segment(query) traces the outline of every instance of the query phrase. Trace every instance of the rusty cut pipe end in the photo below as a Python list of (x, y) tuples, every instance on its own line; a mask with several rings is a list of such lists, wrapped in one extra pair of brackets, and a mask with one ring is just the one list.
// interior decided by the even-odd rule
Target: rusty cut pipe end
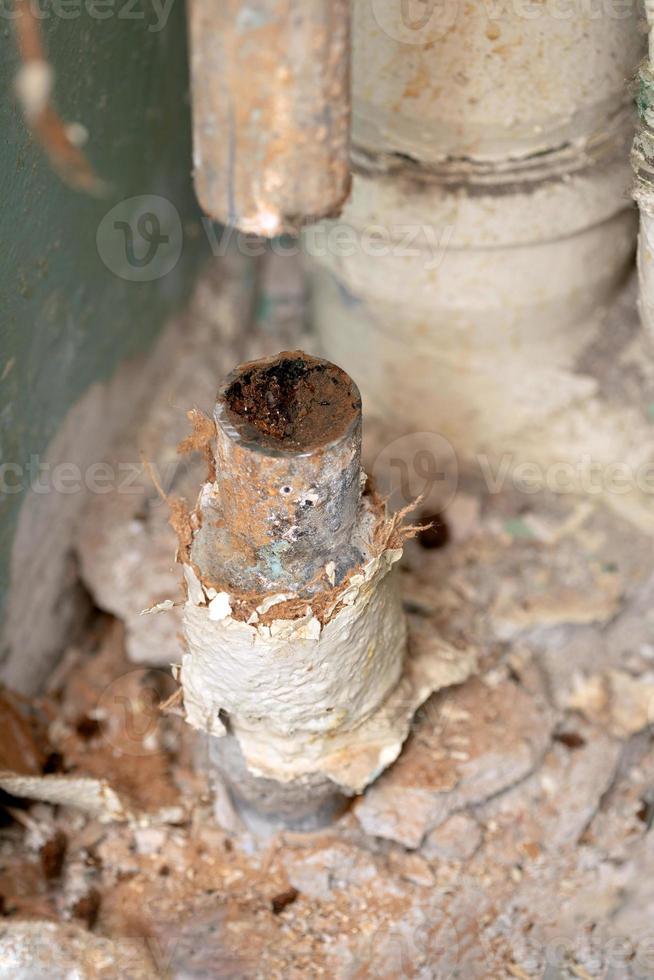
[(239, 587), (300, 590), (329, 562), (334, 561), (335, 576), (339, 578), (362, 557), (351, 542), (360, 500), (361, 400), (357, 386), (344, 371), (327, 361), (294, 351), (242, 365), (229, 375), (219, 392), (215, 412), (216, 427), (217, 505), (228, 536), (229, 579)]
[(273, 455), (311, 454), (351, 437), (354, 429), (361, 426), (361, 398), (356, 384), (342, 369), (326, 360), (314, 357), (297, 350), (241, 365), (228, 376), (218, 393), (216, 419), (224, 427), (232, 430), (231, 437), (261, 452)]
[(307, 222), (338, 214), (350, 191), (349, 141), (350, 129), (350, 0), (206, 0), (189, 0), (191, 81), (195, 188), (201, 206), (213, 219), (265, 237), (298, 232)]

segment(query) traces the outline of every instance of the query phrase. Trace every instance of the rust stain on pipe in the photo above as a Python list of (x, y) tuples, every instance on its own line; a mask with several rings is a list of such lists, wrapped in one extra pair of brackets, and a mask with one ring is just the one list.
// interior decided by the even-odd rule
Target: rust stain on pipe
[(350, 188), (349, 145), (350, 111), (350, 0), (189, 0), (191, 80), (195, 187), (202, 208), (214, 219), (269, 238), (284, 232), (296, 233), (305, 222), (338, 214)]
[(295, 351), (242, 365), (229, 375), (219, 392), (215, 411), (216, 433), (215, 454), (218, 525), (223, 530), (214, 537), (215, 558), (221, 561), (232, 584), (253, 589), (282, 587), (296, 590), (306, 585), (328, 561), (333, 560), (337, 578), (362, 559), (352, 541), (360, 498), (361, 402), (357, 386), (345, 372), (329, 362)]

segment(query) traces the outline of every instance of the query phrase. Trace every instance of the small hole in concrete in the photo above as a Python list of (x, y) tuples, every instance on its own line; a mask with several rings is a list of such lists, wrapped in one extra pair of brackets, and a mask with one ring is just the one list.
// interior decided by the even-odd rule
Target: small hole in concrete
[(571, 751), (581, 748), (586, 744), (586, 740), (576, 732), (572, 731), (562, 731), (554, 735), (554, 740), (562, 744)]
[(636, 814), (636, 815), (646, 826), (646, 830), (649, 831), (654, 823), (654, 804), (650, 796), (646, 795), (640, 801), (641, 805)]
[(450, 537), (449, 529), (444, 517), (441, 513), (422, 512), (420, 515), (418, 523), (429, 526), (424, 527), (417, 535), (418, 543), (424, 548), (428, 550), (433, 550), (445, 547), (449, 543)]
[(93, 718), (88, 715), (85, 715), (78, 719), (76, 727), (77, 734), (83, 738), (89, 740), (98, 736), (101, 731), (101, 724), (97, 719)]

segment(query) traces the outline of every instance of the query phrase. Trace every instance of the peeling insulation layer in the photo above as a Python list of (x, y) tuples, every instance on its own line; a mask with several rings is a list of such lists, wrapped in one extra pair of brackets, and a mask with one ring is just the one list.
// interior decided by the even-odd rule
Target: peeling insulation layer
[[(377, 521), (368, 521), (372, 556), (340, 582), (312, 595), (273, 594), (254, 596), (218, 588), (202, 577), (199, 567), (187, 560), (183, 565), (187, 594), (182, 621), (187, 648), (178, 671), (186, 719), (195, 728), (217, 738), (235, 735), (250, 774), (284, 783), (323, 775), (347, 793), (359, 792), (398, 756), (415, 709), (438, 687), (463, 679), (473, 668), (467, 659), (446, 651), (440, 658), (417, 641), (407, 656), (407, 628), (394, 567), (403, 553), (396, 520), (385, 521), (381, 504), (364, 497), (362, 513), (376, 512)], [(206, 484), (199, 496), (200, 514), (208, 493)], [(190, 521), (201, 526), (197, 513)]]
[[(323, 792), (326, 782), (348, 795), (359, 793), (398, 757), (415, 712), (434, 691), (463, 681), (477, 668), (474, 652), (457, 650), (433, 632), (426, 635), (414, 625), (408, 629), (395, 566), (402, 555), (402, 539), (413, 530), (400, 528), (400, 518), (385, 519), (383, 503), (363, 497), (358, 529), (367, 528), (371, 557), (342, 580), (310, 595), (272, 594), (255, 596), (218, 588), (218, 583), (200, 577), (200, 568), (188, 559), (189, 547), (182, 545), (183, 568), (187, 597), (182, 620), (187, 649), (175, 674), (181, 686), (186, 722), (213, 738), (235, 737), (250, 775)], [(206, 484), (199, 496), (198, 510), (190, 517), (191, 535), (200, 533), (202, 502), (208, 496)]]
[[(209, 755), (243, 791), (250, 776), (274, 781), (272, 787), (260, 786), (260, 796), (276, 795), (275, 784), (291, 785), (282, 804), (286, 810), (300, 785), (309, 799), (322, 791), (358, 793), (397, 757), (415, 710), (437, 686), (467, 676), (470, 666), (459, 665), (453, 673), (412, 644), (407, 655), (407, 626), (395, 567), (402, 554), (402, 542), (415, 529), (402, 527), (402, 511), (391, 518), (360, 468), (361, 403), (356, 385), (334, 364), (293, 351), (237, 367), (220, 387), (215, 414), (215, 438), (202, 427), (216, 458), (191, 514), (178, 503), (172, 510), (187, 593), (182, 622), (187, 649), (175, 674), (181, 685), (186, 722), (215, 739), (236, 738), (239, 751), (209, 746)], [(247, 794), (256, 802), (257, 787)]]
[[(228, 593), (221, 593), (199, 605), (189, 600), (184, 613), (184, 633), (192, 653), (184, 656), (181, 673), (187, 718), (194, 726), (219, 735), (225, 730), (218, 714), (222, 709), (231, 715), (236, 732), (256, 739), (263, 732), (291, 740), (297, 731), (324, 739), (337, 729), (351, 729), (369, 717), (399, 679), (406, 640), (406, 629), (398, 592), (390, 569), (402, 554), (398, 548), (371, 560), (349, 580), (348, 586), (338, 599), (340, 608), (323, 625), (308, 604), (304, 615), (296, 619), (273, 619), (268, 626), (258, 622), (258, 614), (274, 608), (285, 596), (273, 596), (258, 606), (252, 622), (240, 622), (232, 618)], [(293, 745), (286, 743), (286, 754), (293, 756)], [(186, 566), (187, 575), (194, 575)]]
[[(183, 623), (188, 649), (178, 673), (183, 692), (186, 720), (194, 727), (220, 739), (230, 730), (237, 738), (249, 771), (254, 775), (286, 782), (319, 774), (329, 778), (347, 793), (359, 793), (398, 756), (416, 710), (434, 690), (464, 681), (477, 666), (473, 653), (454, 649), (436, 635), (410, 630), (407, 652), (407, 629), (393, 566), (401, 556), (401, 548), (385, 550), (352, 576), (339, 598), (336, 611), (322, 623), (308, 604), (305, 615), (294, 620), (274, 619), (267, 624), (234, 620), (228, 594), (204, 588), (190, 566), (183, 566), (189, 588)], [(274, 595), (258, 607), (263, 613), (274, 609)]]
[[(274, 619), (266, 626), (256, 620), (285, 596), (274, 596), (258, 606), (249, 623), (233, 619), (228, 593), (220, 593), (209, 599), (201, 586), (190, 590), (183, 621), (189, 652), (184, 656), (180, 673), (187, 722), (218, 737), (227, 733), (220, 712), (228, 712), (231, 730), (237, 735), (249, 769), (285, 781), (320, 769), (323, 759), (334, 751), (334, 738), (341, 733), (351, 731), (369, 719), (400, 679), (406, 645), (406, 625), (392, 567), (402, 554), (400, 549), (390, 549), (370, 561), (351, 578), (338, 600), (338, 609), (321, 622), (307, 603), (305, 614), (296, 619)], [(187, 578), (195, 575), (186, 565)]]

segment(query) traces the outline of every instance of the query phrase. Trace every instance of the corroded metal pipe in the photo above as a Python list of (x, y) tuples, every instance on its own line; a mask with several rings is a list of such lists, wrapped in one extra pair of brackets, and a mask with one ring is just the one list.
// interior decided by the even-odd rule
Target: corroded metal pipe
[(344, 797), (359, 792), (398, 754), (415, 708), (432, 691), (431, 682), (412, 667), (403, 683), (407, 630), (395, 567), (401, 555), (402, 537), (378, 496), (364, 489), (365, 479), (360, 467), (361, 403), (357, 386), (344, 371), (327, 361), (294, 350), (237, 367), (219, 388), (211, 443), (215, 462), (179, 540), (186, 587), (183, 627), (187, 648), (178, 671), (187, 723), (207, 735), (209, 770), (219, 773), (245, 819), (308, 827), (323, 823), (339, 812)]
[(302, 589), (315, 578), (320, 568), (333, 561), (333, 577), (338, 580), (363, 557), (352, 543), (360, 496), (361, 402), (357, 386), (339, 367), (296, 350), (240, 366), (226, 380), (218, 394), (214, 415), (216, 426), (216, 504), (225, 528), (220, 558), (231, 586), (252, 589)]
[(338, 213), (348, 194), (350, 181), (349, 152), (350, 95), (349, 88), (349, 0), (189, 0), (191, 81), (194, 140), (194, 170), (196, 191), (202, 208), (214, 219), (266, 237), (296, 231), (305, 222)]
[(391, 518), (360, 467), (361, 407), (357, 386), (339, 367), (297, 350), (239, 366), (219, 389), (213, 424), (203, 426), (203, 447), (212, 449), (209, 474), (192, 512), (176, 509), (175, 518), (185, 582), (183, 629), (187, 649), (175, 670), (187, 723), (206, 736), (206, 768), (228, 792), (244, 820), (255, 830), (281, 826), (308, 829), (329, 822), (341, 811), (346, 797), (359, 793), (395, 760), (408, 733), (414, 712), (434, 690), (467, 677), (470, 667), (454, 665), (459, 656), (452, 650), (442, 659), (432, 645), (416, 634), (410, 643), (397, 570), (405, 535), (398, 514)]

